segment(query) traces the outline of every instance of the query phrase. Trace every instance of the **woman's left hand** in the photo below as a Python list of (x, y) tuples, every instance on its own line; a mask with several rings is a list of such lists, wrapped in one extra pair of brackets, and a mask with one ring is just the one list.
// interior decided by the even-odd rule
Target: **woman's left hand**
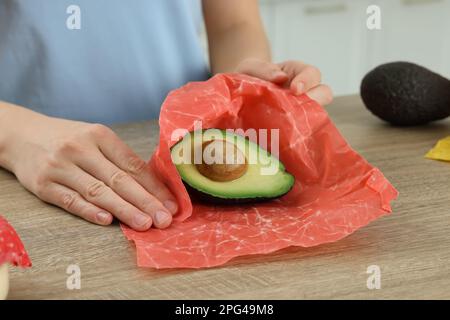
[(307, 94), (311, 99), (315, 100), (322, 105), (326, 105), (332, 102), (333, 98), (333, 93), (329, 86), (321, 83), (321, 73), (319, 69), (313, 66), (304, 63), (300, 61), (288, 61), (280, 63), (273, 63), (262, 60), (251, 58), (242, 61), (234, 71), (256, 77), (265, 80), (287, 87), (296, 95)]

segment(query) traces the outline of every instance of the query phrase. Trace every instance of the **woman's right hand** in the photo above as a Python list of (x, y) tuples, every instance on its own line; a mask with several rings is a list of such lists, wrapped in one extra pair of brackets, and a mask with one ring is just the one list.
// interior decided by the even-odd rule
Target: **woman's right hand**
[[(51, 118), (22, 108), (0, 103), (0, 122), (3, 127), (0, 133), (0, 165), (13, 172), (24, 187), (44, 201), (60, 207), (71, 213), (91, 222), (102, 225), (109, 225), (115, 217), (135, 230), (142, 231), (149, 229), (152, 225), (158, 228), (164, 228), (170, 225), (173, 216), (177, 211), (178, 207), (175, 199), (166, 186), (159, 180), (146, 162), (138, 157), (113, 131), (102, 125)], [(5, 117), (9, 117), (7, 128), (1, 122), (5, 122)]]

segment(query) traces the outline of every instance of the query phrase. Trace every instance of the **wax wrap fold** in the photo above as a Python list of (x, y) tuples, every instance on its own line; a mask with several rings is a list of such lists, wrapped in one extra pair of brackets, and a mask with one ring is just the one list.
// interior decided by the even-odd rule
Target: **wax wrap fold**
[[(323, 108), (305, 95), (299, 97), (276, 85), (249, 76), (234, 74), (220, 74), (205, 82), (193, 82), (171, 92), (162, 106), (160, 117), (160, 143), (151, 160), (151, 165), (176, 196), (181, 208), (168, 229), (160, 230), (153, 228), (145, 232), (137, 232), (122, 224), (123, 231), (128, 239), (134, 241), (137, 249), (137, 264), (142, 267), (163, 268), (202, 268), (220, 265), (237, 256), (268, 253), (290, 246), (308, 247), (339, 240), (376, 219), (391, 212), (390, 201), (397, 197), (397, 192), (378, 169), (373, 167), (349, 146), (333, 124)], [(171, 160), (170, 149), (177, 141), (171, 141), (171, 135), (174, 130), (182, 128), (192, 131), (194, 122), (202, 120), (203, 128), (279, 129), (280, 157), (286, 168), (296, 179), (293, 189), (280, 199), (265, 203), (235, 206), (216, 206), (192, 203), (188, 194)]]

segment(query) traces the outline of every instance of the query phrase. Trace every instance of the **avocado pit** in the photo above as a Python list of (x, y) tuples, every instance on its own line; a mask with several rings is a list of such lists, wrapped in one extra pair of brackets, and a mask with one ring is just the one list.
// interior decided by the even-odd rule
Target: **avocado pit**
[(247, 160), (244, 154), (236, 145), (223, 140), (211, 140), (202, 143), (201, 148), (202, 159), (201, 163), (195, 164), (198, 171), (204, 176), (211, 180), (216, 181), (223, 182), (235, 180), (243, 176), (247, 170), (248, 166)]

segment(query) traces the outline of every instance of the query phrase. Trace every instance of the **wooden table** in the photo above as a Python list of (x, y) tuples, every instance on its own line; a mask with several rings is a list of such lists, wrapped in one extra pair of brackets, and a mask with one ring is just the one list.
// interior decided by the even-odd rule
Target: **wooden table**
[[(312, 248), (289, 248), (269, 255), (237, 258), (224, 266), (205, 270), (163, 270), (141, 269), (136, 266), (134, 246), (125, 239), (117, 225), (102, 227), (90, 224), (42, 202), (22, 188), (12, 174), (0, 170), (0, 211), (15, 227), (20, 234), (33, 261), (32, 270), (12, 270), (10, 298), (15, 299), (129, 299), (177, 298), (182, 299), (231, 299), (376, 298), (450, 298), (450, 164), (424, 159), (424, 155), (438, 140), (450, 134), (450, 120), (418, 128), (395, 128), (384, 124), (367, 112), (357, 96), (338, 98), (328, 109), (331, 116), (351, 145), (374, 165), (380, 168), (400, 192), (400, 197), (393, 204), (393, 214), (378, 220), (341, 241)], [(156, 144), (158, 128), (156, 122), (145, 122), (116, 127), (117, 133), (143, 157), (148, 158)], [(68, 290), (66, 287), (68, 265), (81, 266), (81, 290)], [(378, 265), (381, 271), (381, 289), (368, 290), (367, 285), (367, 268), (371, 265)]]

